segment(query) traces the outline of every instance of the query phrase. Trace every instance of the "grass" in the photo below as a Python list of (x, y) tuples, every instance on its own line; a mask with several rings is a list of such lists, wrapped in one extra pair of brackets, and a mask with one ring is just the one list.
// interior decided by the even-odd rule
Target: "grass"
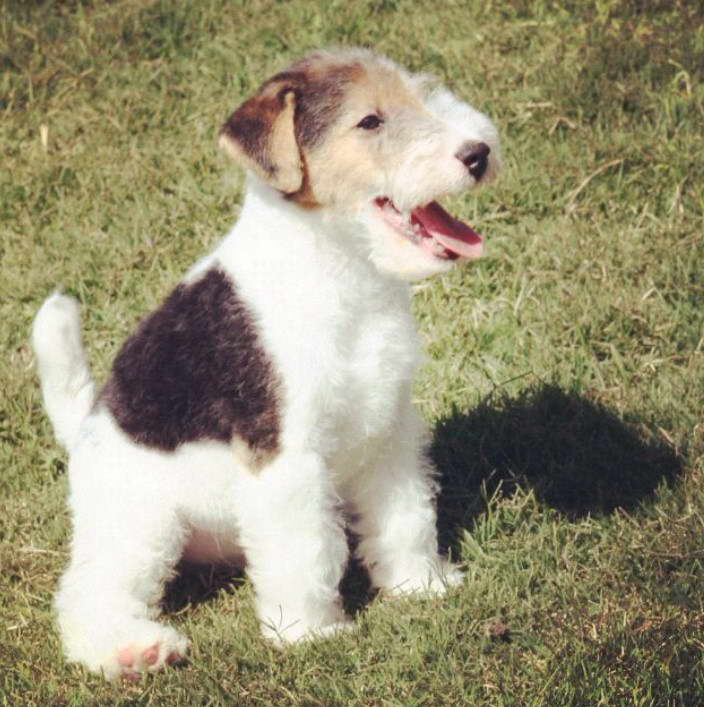
[[(3, 0), (0, 13), (0, 253), (0, 340), (2, 344), (0, 430), (0, 705), (160, 704), (173, 705), (699, 705), (704, 694), (704, 173), (704, 9), (685, 0), (444, 2), (387, 0), (314, 2), (133, 0), (52, 2)], [(418, 286), (414, 301), (429, 353), (415, 395), (434, 432), (432, 451), (441, 473), (440, 526), (443, 545), (468, 568), (465, 586), (442, 600), (383, 602), (370, 598), (363, 574), (351, 572), (344, 593), (360, 629), (339, 639), (278, 652), (259, 639), (248, 581), (206, 569), (188, 572), (171, 587), (165, 603), (169, 620), (194, 639), (191, 663), (134, 685), (110, 685), (63, 662), (53, 624), (50, 597), (67, 555), (65, 456), (54, 442), (41, 406), (28, 339), (29, 324), (44, 295), (60, 283), (83, 301), (86, 339), (95, 371), (101, 379), (123, 337), (236, 218), (242, 181), (216, 152), (214, 136), (223, 119), (262, 79), (311, 47), (334, 44), (372, 45), (414, 69), (430, 70), (497, 120), (504, 142), (506, 168), (497, 187), (451, 205), (487, 235), (490, 254), (479, 263)]]

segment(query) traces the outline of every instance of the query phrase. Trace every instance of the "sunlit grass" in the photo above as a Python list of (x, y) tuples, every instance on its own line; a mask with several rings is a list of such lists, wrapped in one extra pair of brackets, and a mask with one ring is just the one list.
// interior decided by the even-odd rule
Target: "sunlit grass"
[[(4, 346), (0, 372), (4, 393), (0, 407), (0, 704), (527, 705), (697, 705), (704, 691), (702, 660), (704, 553), (704, 166), (704, 12), (697, 3), (620, 0), (601, 2), (445, 2), (394, 0), (343, 2), (85, 0), (62, 3), (8, 0), (0, 5), (0, 336)], [(417, 402), (434, 430), (432, 453), (441, 472), (440, 525), (443, 546), (468, 567), (468, 582), (441, 601), (369, 601), (363, 576), (355, 571), (344, 584), (359, 630), (334, 640), (278, 652), (259, 638), (248, 581), (202, 570), (185, 575), (169, 592), (167, 618), (194, 640), (190, 664), (134, 685), (108, 685), (63, 661), (51, 616), (51, 595), (67, 554), (65, 455), (54, 442), (42, 409), (28, 341), (29, 323), (44, 296), (59, 284), (82, 299), (90, 361), (101, 378), (124, 336), (237, 217), (242, 178), (217, 154), (215, 137), (222, 120), (260, 81), (312, 46), (361, 43), (389, 54), (409, 67), (433, 72), (495, 119), (504, 138), (505, 170), (497, 186), (451, 204), (487, 237), (489, 255), (479, 263), (416, 287), (415, 305), (429, 356), (416, 389)]]

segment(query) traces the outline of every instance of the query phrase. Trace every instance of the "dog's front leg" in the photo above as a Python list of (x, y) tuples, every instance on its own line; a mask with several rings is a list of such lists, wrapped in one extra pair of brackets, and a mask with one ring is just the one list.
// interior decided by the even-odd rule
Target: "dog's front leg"
[(334, 491), (329, 470), (315, 453), (283, 454), (250, 479), (246, 485), (241, 516), (241, 540), (247, 556), (247, 572), (253, 583), (257, 598), (257, 609), (264, 635), (278, 642), (289, 642), (328, 634), (346, 626), (341, 606), (338, 587), (346, 565), (348, 550), (339, 509), (340, 503)]
[(442, 593), (450, 586), (458, 584), (462, 581), (462, 573), (438, 553), (435, 498), (437, 491), (432, 466), (425, 453), (425, 433), (423, 423), (409, 404), (399, 418), (398, 424), (389, 438), (379, 445), (380, 452), (376, 460), (357, 481), (351, 496), (356, 518), (353, 528), (360, 539), (356, 553), (369, 571), (372, 584), (387, 594), (395, 595), (409, 593)]

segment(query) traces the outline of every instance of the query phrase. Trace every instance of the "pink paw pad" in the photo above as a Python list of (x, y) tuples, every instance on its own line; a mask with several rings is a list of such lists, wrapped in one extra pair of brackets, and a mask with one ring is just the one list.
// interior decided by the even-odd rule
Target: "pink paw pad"
[(118, 650), (118, 663), (123, 667), (127, 668), (132, 666), (134, 662), (134, 657), (131, 646)]
[[(160, 644), (156, 643), (141, 652), (141, 654), (135, 655), (135, 650), (130, 646), (120, 649), (117, 656), (118, 662), (122, 669), (123, 677), (128, 680), (133, 681), (139, 680), (141, 675), (140, 670), (145, 668), (149, 668), (158, 664), (160, 655)], [(166, 659), (166, 663), (171, 665), (181, 660), (182, 656), (173, 650)]]
[(143, 662), (147, 665), (153, 665), (158, 662), (159, 654), (159, 644), (156, 644), (145, 650), (142, 656)]

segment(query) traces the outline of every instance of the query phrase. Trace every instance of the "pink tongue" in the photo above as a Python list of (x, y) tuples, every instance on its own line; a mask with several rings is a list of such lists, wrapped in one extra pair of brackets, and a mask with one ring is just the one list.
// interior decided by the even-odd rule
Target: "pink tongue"
[(412, 211), (412, 216), (439, 242), (448, 250), (462, 257), (469, 258), (477, 258), (481, 256), (483, 251), (483, 242), (481, 237), (467, 224), (455, 218), (445, 211), (437, 202), (433, 201), (424, 207), (418, 207)]

